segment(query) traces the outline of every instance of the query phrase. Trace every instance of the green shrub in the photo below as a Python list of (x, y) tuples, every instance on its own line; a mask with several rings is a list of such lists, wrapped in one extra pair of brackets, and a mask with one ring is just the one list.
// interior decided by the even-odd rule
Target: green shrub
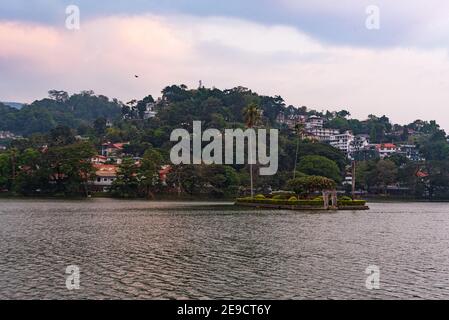
[(297, 197), (293, 196), (288, 199), (289, 202), (296, 201), (298, 200)]
[(323, 206), (323, 201), (309, 200), (296, 200), (270, 199), (242, 198), (238, 198), (236, 203), (257, 203), (261, 204), (282, 205), (287, 205), (308, 206)]
[(271, 198), (273, 199), (277, 199), (276, 200), (280, 199), (284, 199), (284, 196), (282, 195), (275, 195)]
[(264, 199), (267, 197), (263, 196), (265, 195), (259, 194), (255, 196), (255, 199)]
[(352, 201), (352, 198), (347, 196), (343, 196), (337, 200), (346, 201)]
[(323, 196), (319, 196), (315, 198), (312, 200), (319, 201), (324, 201)]
[(338, 203), (339, 206), (364, 206), (366, 205), (366, 201), (364, 200), (339, 200)]
[(278, 195), (282, 197), (283, 198), (287, 199), (292, 196), (295, 196), (296, 195), (295, 192), (291, 191), (275, 191), (271, 193), (273, 197)]
[(297, 194), (308, 194), (312, 193), (316, 191), (331, 190), (335, 189), (336, 185), (334, 180), (319, 176), (306, 176), (308, 177), (297, 178), (287, 181), (287, 188), (292, 191), (293, 191)]

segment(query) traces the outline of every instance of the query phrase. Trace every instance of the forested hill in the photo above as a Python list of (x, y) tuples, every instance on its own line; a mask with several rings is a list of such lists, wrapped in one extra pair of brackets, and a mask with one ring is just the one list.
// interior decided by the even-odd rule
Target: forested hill
[[(51, 90), (48, 98), (38, 100), (18, 110), (0, 103), (0, 131), (8, 131), (26, 136), (35, 133), (46, 133), (59, 126), (69, 127), (82, 135), (91, 128), (97, 119), (100, 123), (110, 119), (120, 129), (131, 126), (141, 133), (148, 129), (152, 130), (152, 140), (162, 135), (167, 137), (173, 128), (184, 127), (188, 130), (193, 120), (202, 120), (204, 128), (209, 127), (220, 129), (228, 127), (244, 127), (243, 110), (249, 103), (256, 103), (263, 113), (262, 124), (266, 126), (285, 128), (277, 119), (280, 115), (285, 119), (297, 119), (297, 117), (317, 115), (325, 120), (324, 124), (326, 128), (338, 129), (342, 132), (349, 130), (356, 134), (369, 134), (371, 143), (398, 142), (413, 142), (410, 133), (416, 137), (418, 133), (426, 137), (436, 134), (444, 141), (446, 134), (434, 120), (429, 122), (418, 120), (406, 125), (393, 124), (386, 116), (369, 115), (366, 120), (351, 119), (347, 110), (318, 112), (310, 108), (287, 105), (281, 96), (263, 96), (243, 87), (222, 90), (215, 88), (200, 88), (190, 89), (183, 85), (171, 85), (163, 89), (161, 98), (155, 101), (151, 95), (139, 100), (133, 100), (125, 104), (116, 99), (112, 100), (105, 96), (93, 94), (92, 90), (70, 95), (63, 91)], [(156, 117), (143, 122), (148, 104), (153, 104), (157, 113)], [(118, 135), (116, 129), (112, 128), (110, 133), (112, 141)], [(119, 138), (129, 140), (127, 135), (121, 134)]]
[(35, 133), (46, 133), (58, 126), (66, 126), (75, 129), (85, 126), (90, 126), (97, 118), (106, 118), (112, 120), (120, 118), (122, 106), (120, 102), (115, 99), (111, 101), (107, 97), (100, 95), (96, 95), (91, 91), (84, 91), (80, 93), (69, 96), (65, 91), (49, 91), (49, 98), (38, 100), (29, 105), (25, 105), (19, 110), (0, 103), (0, 131), (10, 131), (16, 134), (27, 135)]

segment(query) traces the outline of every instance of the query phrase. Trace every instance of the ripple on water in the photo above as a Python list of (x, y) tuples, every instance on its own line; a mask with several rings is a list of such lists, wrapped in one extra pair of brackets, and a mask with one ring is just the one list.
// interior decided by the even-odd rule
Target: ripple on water
[[(194, 203), (151, 203), (143, 201), (132, 202), (100, 199), (89, 201), (41, 201), (0, 200), (0, 299), (11, 299), (252, 299), (434, 299), (449, 298), (449, 204), (431, 203), (372, 204), (369, 212), (312, 213), (281, 211), (259, 211), (243, 210), (225, 205)], [(81, 268), (81, 289), (76, 291), (68, 291), (65, 286), (65, 267), (75, 264)], [(375, 264), (381, 268), (381, 289), (373, 291), (365, 289), (366, 267)]]

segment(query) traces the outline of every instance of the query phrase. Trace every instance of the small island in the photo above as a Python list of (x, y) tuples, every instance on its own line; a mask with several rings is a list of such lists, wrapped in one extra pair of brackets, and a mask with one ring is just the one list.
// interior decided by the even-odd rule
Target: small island
[[(267, 195), (259, 194), (255, 196), (239, 198), (236, 199), (235, 205), (259, 208), (298, 210), (368, 210), (369, 208), (364, 200), (358, 200), (345, 196), (338, 198), (336, 188), (336, 184), (333, 180), (319, 176), (305, 176), (289, 180), (287, 187), (292, 191), (280, 191), (272, 192)], [(317, 196), (317, 193), (321, 193), (321, 196)]]

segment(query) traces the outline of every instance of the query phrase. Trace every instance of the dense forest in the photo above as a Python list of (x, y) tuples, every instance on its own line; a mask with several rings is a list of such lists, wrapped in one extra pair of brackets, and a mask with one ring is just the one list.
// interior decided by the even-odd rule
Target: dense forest
[(111, 101), (105, 96), (96, 96), (92, 91), (84, 91), (79, 94), (69, 95), (63, 91), (53, 90), (49, 92), (49, 98), (36, 101), (29, 105), (26, 105), (19, 110), (0, 103), (0, 130), (6, 131), (10, 131), (17, 134), (28, 135), (35, 133), (46, 133), (58, 126), (66, 126), (73, 128), (81, 129), (92, 124), (97, 119), (103, 117), (114, 119), (120, 118), (122, 105), (116, 100)]
[[(126, 142), (120, 176), (112, 191), (119, 195), (146, 195), (150, 191), (155, 194), (167, 192), (167, 188), (146, 177), (151, 173), (155, 174), (161, 165), (170, 164), (169, 152), (173, 144), (170, 140), (171, 131), (176, 128), (184, 128), (191, 131), (193, 120), (201, 120), (204, 128), (246, 128), (244, 109), (253, 104), (260, 109), (261, 115), (258, 127), (279, 129), (279, 171), (275, 176), (263, 177), (257, 176), (254, 182), (257, 193), (284, 188), (293, 176), (321, 176), (329, 178), (338, 183), (340, 189), (348, 191), (348, 186), (341, 185), (349, 170), (350, 162), (343, 153), (327, 144), (303, 139), (296, 131), (276, 121), (281, 113), (287, 117), (316, 115), (325, 119), (325, 127), (342, 131), (350, 130), (355, 134), (368, 134), (372, 143), (405, 143), (417, 145), (423, 160), (416, 162), (398, 155), (382, 159), (374, 157), (357, 163), (357, 188), (371, 193), (387, 194), (387, 186), (395, 185), (402, 191), (402, 196), (421, 198), (449, 198), (449, 147), (445, 133), (434, 120), (429, 122), (419, 120), (406, 125), (392, 124), (388, 117), (371, 115), (365, 120), (352, 119), (347, 110), (319, 112), (310, 108), (287, 105), (280, 96), (264, 96), (242, 87), (225, 90), (214, 88), (204, 88), (190, 89), (183, 85), (174, 85), (163, 88), (160, 99), (154, 99), (151, 95), (125, 103), (86, 91), (71, 95), (63, 91), (50, 90), (48, 98), (36, 101), (19, 110), (0, 104), (0, 131), (10, 131), (25, 137), (8, 142), (8, 149), (0, 153), (0, 189), (11, 190), (24, 194), (39, 192), (70, 194), (80, 192), (79, 186), (85, 184), (94, 171), (86, 162), (98, 152), (102, 142)], [(218, 197), (237, 194), (249, 185), (249, 169), (243, 165), (227, 166), (175, 166), (168, 176), (168, 186), (174, 186), (188, 194), (211, 194)], [(145, 119), (145, 112), (148, 104), (154, 105), (156, 116)], [(141, 158), (144, 164), (138, 167), (131, 162), (131, 158)]]

